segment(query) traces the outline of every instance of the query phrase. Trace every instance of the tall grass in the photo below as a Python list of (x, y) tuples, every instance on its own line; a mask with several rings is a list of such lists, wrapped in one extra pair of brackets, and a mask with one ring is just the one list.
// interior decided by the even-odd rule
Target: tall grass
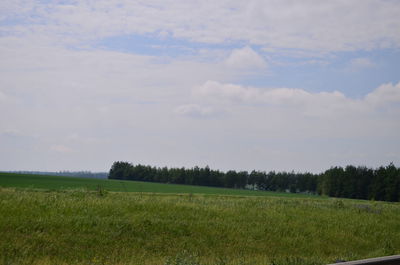
[(349, 260), (400, 253), (400, 204), (392, 203), (302, 198), (252, 197), (202, 195), (190, 194), (184, 195), (107, 192), (103, 190), (91, 191), (84, 190), (54, 191), (43, 192), (21, 189), (1, 188), (0, 193), (0, 264), (167, 264), (171, 265), (236, 264), (326, 264), (338, 259)]

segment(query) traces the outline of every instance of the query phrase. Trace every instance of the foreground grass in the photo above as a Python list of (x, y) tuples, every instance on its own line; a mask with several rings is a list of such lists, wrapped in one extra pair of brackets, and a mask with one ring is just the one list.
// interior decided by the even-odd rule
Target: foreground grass
[(400, 252), (400, 204), (343, 200), (299, 198), (219, 196), (157, 194), (108, 192), (104, 193), (81, 190), (59, 191), (37, 191), (20, 189), (0, 188), (0, 264), (158, 264), (185, 265), (208, 264), (281, 264), (294, 265), (325, 264), (340, 259), (348, 260), (395, 254)]
[(37, 189), (56, 190), (77, 189), (96, 190), (100, 188), (110, 191), (139, 192), (170, 193), (217, 194), (225, 195), (258, 196), (310, 197), (313, 195), (285, 193), (258, 191), (208, 187), (185, 185), (168, 184), (145, 182), (112, 180), (104, 179), (80, 178), (56, 176), (25, 174), (5, 173), (0, 173), (0, 187), (16, 187)]

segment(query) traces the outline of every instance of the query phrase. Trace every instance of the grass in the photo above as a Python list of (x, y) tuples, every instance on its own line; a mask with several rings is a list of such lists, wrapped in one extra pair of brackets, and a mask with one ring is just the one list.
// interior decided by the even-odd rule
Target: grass
[(249, 196), (234, 196), (183, 194), (163, 194), (74, 190), (43, 191), (11, 188), (0, 188), (0, 264), (97, 264), (196, 265), (251, 264), (298, 265), (327, 264), (339, 259), (350, 260), (395, 254), (400, 252), (400, 204), (392, 203), (345, 200)]
[(96, 190), (100, 188), (109, 191), (140, 192), (167, 193), (181, 194), (181, 193), (204, 194), (236, 195), (245, 196), (272, 196), (309, 197), (313, 195), (285, 193), (258, 191), (208, 187), (185, 185), (168, 184), (144, 182), (132, 181), (126, 181), (102, 179), (66, 177), (60, 176), (37, 175), (27, 174), (3, 173), (0, 172), (0, 187), (14, 187), (38, 189), (53, 190), (79, 189)]
[(0, 264), (47, 265), (59, 264), (120, 265), (124, 264), (167, 265), (318, 265), (333, 263), (337, 260), (350, 260), (396, 254), (400, 253), (400, 203), (392, 203), (334, 199), (296, 194), (251, 191), (193, 186), (110, 180), (0, 173)]

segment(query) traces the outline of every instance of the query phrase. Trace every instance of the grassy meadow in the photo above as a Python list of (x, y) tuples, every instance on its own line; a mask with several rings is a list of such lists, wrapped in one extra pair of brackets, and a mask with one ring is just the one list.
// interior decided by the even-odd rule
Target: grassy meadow
[(192, 192), (185, 194), (134, 192), (116, 192), (84, 188), (74, 189), (49, 188), (45, 189), (9, 187), (2, 178), (0, 185), (0, 264), (47, 264), (94, 264), (201, 265), (257, 264), (292, 265), (330, 264), (339, 259), (350, 260), (396, 254), (400, 253), (400, 203), (392, 203), (330, 199), (263, 196), (233, 196), (202, 194)]
[(236, 195), (245, 196), (268, 196), (301, 197), (309, 197), (313, 195), (284, 193), (260, 191), (210, 187), (185, 185), (157, 183), (133, 181), (129, 181), (106, 179), (82, 178), (57, 176), (41, 175), (26, 174), (4, 173), (0, 172), (0, 187), (14, 187), (47, 190), (67, 190), (74, 189), (97, 190), (100, 188), (109, 191), (136, 192), (168, 193), (179, 194), (183, 193), (202, 194)]

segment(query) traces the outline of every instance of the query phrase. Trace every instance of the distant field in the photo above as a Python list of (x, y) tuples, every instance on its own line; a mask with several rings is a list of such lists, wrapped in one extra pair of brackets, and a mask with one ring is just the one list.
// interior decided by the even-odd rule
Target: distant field
[(168, 184), (144, 182), (111, 180), (105, 179), (81, 178), (56, 176), (40, 175), (5, 173), (0, 173), (0, 187), (8, 187), (31, 188), (35, 189), (58, 190), (75, 189), (96, 190), (99, 188), (109, 191), (136, 192), (170, 193), (175, 193), (179, 194), (183, 193), (204, 194), (236, 195), (243, 196), (268, 196), (301, 197), (318, 197), (310, 195), (272, 192), (257, 191), (233, 189), (207, 187), (184, 185)]
[(92, 265), (254, 265), (319, 265), (332, 263), (339, 259), (350, 260), (396, 254), (400, 253), (400, 203), (392, 203), (327, 199), (245, 196), (234, 196), (114, 192), (102, 193), (97, 191), (73, 190), (44, 191), (14, 188), (0, 188), (0, 264), (41, 265), (65, 264)]

